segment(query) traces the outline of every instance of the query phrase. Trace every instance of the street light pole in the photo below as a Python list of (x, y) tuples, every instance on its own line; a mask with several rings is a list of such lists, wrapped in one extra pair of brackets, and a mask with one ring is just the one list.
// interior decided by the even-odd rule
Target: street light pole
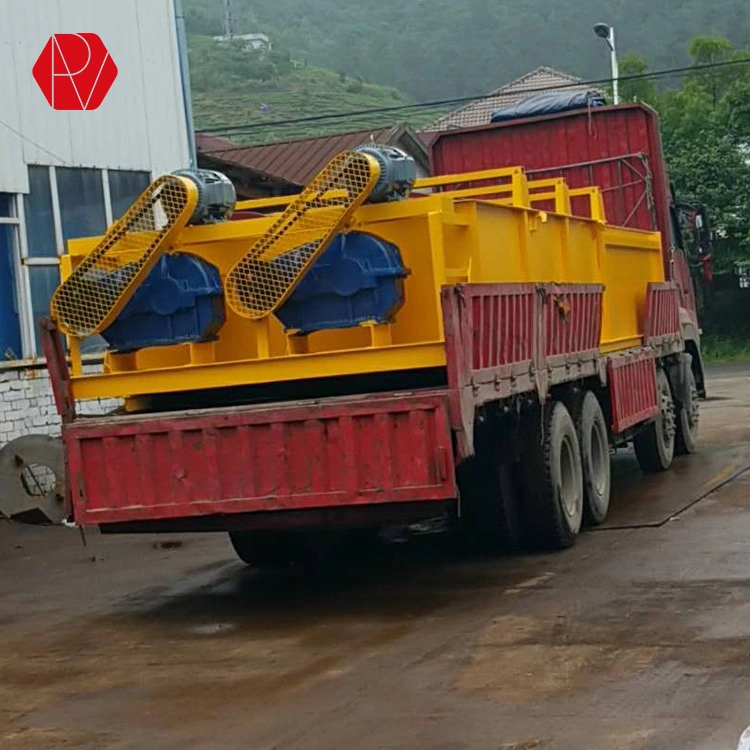
[(619, 96), (619, 68), (616, 48), (615, 43), (615, 35), (614, 28), (610, 26), (609, 41), (611, 52), (611, 66), (613, 86), (613, 101), (614, 105), (618, 105), (620, 103)]
[(612, 78), (613, 100), (614, 105), (620, 104), (619, 93), (619, 68), (615, 40), (615, 35), (614, 28), (604, 23), (597, 23), (593, 29), (595, 34), (606, 41), (610, 49), (611, 55), (611, 72)]

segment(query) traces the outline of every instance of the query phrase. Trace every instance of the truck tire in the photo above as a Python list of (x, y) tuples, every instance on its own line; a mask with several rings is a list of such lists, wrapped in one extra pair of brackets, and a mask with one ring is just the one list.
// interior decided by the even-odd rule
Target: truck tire
[(611, 467), (608, 431), (606, 421), (598, 399), (592, 391), (586, 391), (575, 419), (580, 443), (582, 465), (583, 469), (584, 499), (583, 512), (585, 525), (594, 526), (601, 524), (605, 519), (609, 510), (611, 487)]
[(503, 456), (500, 441), (493, 441), (488, 448), (464, 462), (459, 468), (458, 479), (461, 503), (461, 522), (460, 527), (464, 541), (469, 549), (495, 554), (503, 552), (517, 552), (523, 549), (526, 537), (521, 512), (521, 499), (516, 476), (516, 466)]
[(651, 473), (663, 472), (669, 469), (673, 461), (675, 450), (676, 423), (675, 406), (668, 379), (664, 371), (660, 368), (657, 372), (657, 389), (660, 405), (660, 409), (654, 422), (650, 423), (637, 434), (634, 439), (635, 452), (639, 465), (644, 472)]
[(305, 561), (311, 554), (305, 536), (299, 532), (231, 531), (229, 535), (230, 541), (236, 553), (240, 560), (250, 566), (265, 568), (277, 568), (288, 567)]
[(543, 406), (541, 416), (538, 411), (528, 419), (523, 451), (524, 482), (527, 495), (530, 528), (539, 547), (560, 550), (573, 546), (581, 527), (583, 515), (583, 473), (579, 443), (575, 425), (566, 406), (562, 402), (554, 401)]
[(695, 453), (697, 446), (697, 440), (699, 424), (699, 398), (696, 380), (692, 369), (688, 368), (686, 374), (687, 381), (686, 385), (689, 393), (689, 403), (680, 405), (677, 410), (675, 449), (676, 455), (685, 455)]

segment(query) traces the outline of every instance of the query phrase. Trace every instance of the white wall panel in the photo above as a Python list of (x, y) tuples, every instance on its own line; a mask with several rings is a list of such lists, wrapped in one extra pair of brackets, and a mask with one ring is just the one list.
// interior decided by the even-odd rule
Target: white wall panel
[[(25, 191), (27, 187), (24, 163), (139, 169), (160, 173), (186, 166), (188, 159), (187, 138), (180, 83), (172, 0), (0, 0), (0, 112), (0, 118), (25, 136), (24, 141), (0, 123), (0, 191), (10, 192)], [(32, 77), (32, 66), (52, 33), (96, 32), (102, 38), (118, 68), (118, 76), (100, 107), (92, 111), (55, 111), (49, 105)]]

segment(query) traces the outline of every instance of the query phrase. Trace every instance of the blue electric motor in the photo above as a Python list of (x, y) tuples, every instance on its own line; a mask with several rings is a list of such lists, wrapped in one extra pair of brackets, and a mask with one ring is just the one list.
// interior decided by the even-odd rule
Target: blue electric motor
[(352, 232), (337, 235), (326, 250), (304, 276), (292, 294), (275, 313), (286, 329), (305, 334), (320, 330), (353, 327), (365, 322), (389, 323), (404, 302), (404, 278), (410, 273), (403, 265), (398, 247), (368, 233)]
[(123, 352), (148, 347), (211, 341), (225, 320), (222, 286), (218, 269), (200, 258), (184, 253), (175, 253), (161, 258), (115, 320), (102, 334), (112, 350)]

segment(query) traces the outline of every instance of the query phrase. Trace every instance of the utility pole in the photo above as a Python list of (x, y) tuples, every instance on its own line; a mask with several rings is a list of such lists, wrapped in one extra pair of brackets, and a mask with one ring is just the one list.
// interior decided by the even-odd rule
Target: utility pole
[(224, 17), (225, 37), (231, 40), (234, 35), (233, 20), (231, 8), (231, 0), (224, 0)]

